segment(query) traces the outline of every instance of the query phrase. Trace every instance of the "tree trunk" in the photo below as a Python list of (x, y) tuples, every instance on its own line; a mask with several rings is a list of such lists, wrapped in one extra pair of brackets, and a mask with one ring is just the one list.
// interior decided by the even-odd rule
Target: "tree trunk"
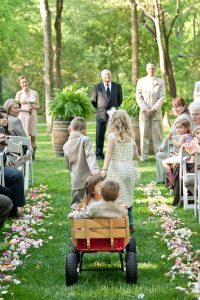
[(135, 1), (136, 0), (130, 0), (131, 10), (131, 35), (132, 53), (132, 82), (135, 86), (137, 84), (138, 76), (138, 32), (137, 13), (137, 5)]
[(164, 56), (165, 62), (166, 75), (168, 80), (169, 86), (169, 90), (170, 96), (175, 97), (176, 97), (176, 84), (173, 71), (170, 55), (169, 50), (169, 41), (170, 35), (172, 31), (173, 26), (178, 15), (178, 10), (172, 22), (168, 34), (167, 32), (164, 12), (160, 6), (160, 15), (161, 23), (160, 21), (162, 33), (163, 39)]
[(166, 47), (164, 52), (165, 58), (166, 73), (169, 85), (169, 89), (170, 97), (171, 95), (174, 99), (176, 96), (176, 84), (173, 71), (171, 60), (169, 53), (169, 49), (170, 48)]
[(154, 21), (155, 19), (156, 36), (159, 53), (160, 64), (160, 68), (161, 76), (165, 81), (166, 83), (166, 78), (165, 61), (164, 52), (162, 42), (161, 34), (160, 21), (159, 17), (160, 15), (159, 8), (159, 4), (158, 0), (153, 0), (154, 9), (155, 17)]
[(3, 101), (3, 89), (2, 80), (3, 82), (2, 72), (0, 72), (0, 103), (2, 107)]
[(61, 50), (61, 40), (62, 36), (61, 31), (61, 17), (63, 6), (63, 0), (56, 0), (56, 17), (54, 25), (56, 34), (56, 38), (55, 55), (55, 87), (57, 88), (61, 88), (61, 70), (60, 66)]
[(52, 129), (52, 120), (49, 113), (49, 104), (51, 100), (52, 86), (52, 77), (53, 79), (52, 70), (52, 64), (53, 66), (52, 57), (52, 51), (51, 30), (51, 12), (50, 12), (48, 0), (40, 0), (40, 12), (42, 20), (43, 29), (44, 37), (44, 73), (45, 93), (45, 102), (46, 116), (47, 128), (47, 132), (50, 133)]
[[(154, 23), (156, 31), (156, 38), (159, 51), (160, 67), (161, 74), (162, 78), (166, 81), (166, 76), (169, 84), (169, 90), (170, 94), (172, 97), (176, 97), (176, 84), (174, 76), (173, 71), (172, 65), (169, 52), (169, 39), (173, 29), (173, 27), (177, 18), (179, 14), (179, 0), (176, 0), (176, 12), (173, 19), (167, 32), (166, 26), (165, 13), (163, 9), (162, 10), (161, 1), (159, 0), (153, 0), (154, 16), (152, 16), (140, 2), (139, 0), (135, 0), (141, 10), (143, 11), (144, 15)], [(154, 36), (153, 30), (150, 29), (152, 28), (147, 27), (150, 31)]]

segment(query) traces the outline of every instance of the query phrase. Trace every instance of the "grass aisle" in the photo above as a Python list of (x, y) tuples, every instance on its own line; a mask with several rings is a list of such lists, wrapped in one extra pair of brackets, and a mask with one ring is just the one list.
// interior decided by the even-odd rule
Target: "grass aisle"
[[(182, 286), (187, 284), (186, 280), (179, 276), (174, 280), (165, 276), (175, 262), (160, 257), (168, 257), (169, 251), (163, 241), (158, 236), (156, 232), (162, 233), (160, 225), (160, 218), (151, 213), (148, 206), (149, 201), (141, 189), (136, 188), (135, 192), (134, 209), (135, 226), (136, 230), (135, 237), (137, 242), (138, 252), (138, 262), (139, 276), (137, 285), (126, 285), (124, 278), (124, 274), (120, 271), (113, 271), (112, 267), (119, 267), (118, 254), (89, 254), (85, 256), (84, 266), (88, 268), (94, 268), (99, 267), (99, 271), (86, 271), (79, 275), (79, 280), (77, 285), (69, 288), (65, 288), (65, 257), (68, 250), (68, 246), (70, 235), (70, 228), (67, 213), (69, 212), (70, 194), (70, 177), (69, 173), (66, 169), (64, 159), (55, 157), (52, 150), (51, 137), (45, 134), (45, 126), (39, 126), (38, 148), (34, 168), (35, 186), (42, 184), (48, 185), (48, 191), (51, 195), (51, 207), (53, 207), (50, 218), (45, 220), (42, 227), (46, 229), (45, 236), (43, 233), (44, 245), (40, 248), (31, 250), (27, 253), (32, 255), (23, 259), (23, 265), (18, 267), (14, 272), (15, 276), (22, 282), (18, 285), (10, 284), (9, 292), (3, 299), (26, 300), (42, 300), (46, 299), (55, 300), (78, 299), (134, 299), (163, 300), (168, 299), (172, 300), (195, 299), (194, 296), (186, 294), (181, 291), (175, 289), (176, 286)], [(141, 163), (140, 168), (142, 175), (142, 183), (145, 185), (155, 179), (155, 161), (152, 157), (148, 162)], [(193, 215), (193, 211), (184, 211), (181, 209), (177, 209), (177, 217), (181, 218), (193, 232), (199, 231), (199, 226)], [(168, 192), (163, 186), (159, 186), (167, 204), (172, 202)], [(190, 239), (194, 249), (198, 249), (199, 236), (194, 234)], [(94, 125), (89, 125), (88, 134), (94, 139)], [(110, 271), (102, 271), (106, 267), (110, 267)], [(49, 239), (50, 235), (54, 239)]]

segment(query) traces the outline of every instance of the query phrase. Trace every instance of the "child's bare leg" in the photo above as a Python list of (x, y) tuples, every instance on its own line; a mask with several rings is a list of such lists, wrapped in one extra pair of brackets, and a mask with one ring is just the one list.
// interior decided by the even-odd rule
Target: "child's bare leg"
[(171, 166), (172, 162), (171, 162), (170, 158), (165, 158), (167, 159), (164, 159), (162, 163), (164, 168), (165, 168), (166, 172), (170, 172), (171, 170)]

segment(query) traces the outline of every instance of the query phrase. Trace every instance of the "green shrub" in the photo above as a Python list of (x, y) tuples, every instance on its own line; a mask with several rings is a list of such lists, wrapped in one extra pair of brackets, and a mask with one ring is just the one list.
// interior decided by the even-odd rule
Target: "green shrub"
[(139, 118), (139, 107), (136, 101), (136, 90), (135, 86), (131, 83), (124, 85), (123, 87), (124, 93), (123, 102), (121, 106), (122, 109), (126, 110), (130, 117), (134, 117)]
[(78, 89), (76, 85), (73, 85), (66, 87), (62, 90), (56, 89), (54, 91), (54, 95), (51, 102), (50, 103), (50, 114), (54, 120), (61, 121), (65, 121), (72, 120), (73, 118), (78, 116), (83, 117), (86, 119), (90, 117), (91, 116), (93, 112), (93, 108), (89, 100), (87, 93), (87, 89), (85, 88), (79, 88)]

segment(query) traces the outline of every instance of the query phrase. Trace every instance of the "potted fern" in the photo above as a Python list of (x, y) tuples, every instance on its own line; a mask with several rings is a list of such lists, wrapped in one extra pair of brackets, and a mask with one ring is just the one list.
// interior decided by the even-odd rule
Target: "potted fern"
[(55, 154), (58, 156), (63, 156), (63, 145), (67, 140), (69, 135), (68, 128), (70, 121), (75, 117), (80, 116), (86, 119), (91, 116), (93, 112), (93, 108), (91, 104), (87, 95), (87, 89), (82, 87), (83, 88), (77, 88), (76, 84), (72, 84), (74, 85), (68, 86), (61, 90), (55, 89), (53, 98), (50, 104), (50, 115), (52, 116), (53, 122), (52, 137)]
[(135, 140), (137, 144), (138, 148), (139, 151), (140, 149), (140, 139), (139, 122), (139, 107), (136, 101), (135, 97), (135, 93), (132, 92), (132, 95), (128, 96), (125, 96), (123, 99), (122, 107), (125, 111), (126, 110), (130, 117), (132, 122), (132, 128), (135, 135)]

